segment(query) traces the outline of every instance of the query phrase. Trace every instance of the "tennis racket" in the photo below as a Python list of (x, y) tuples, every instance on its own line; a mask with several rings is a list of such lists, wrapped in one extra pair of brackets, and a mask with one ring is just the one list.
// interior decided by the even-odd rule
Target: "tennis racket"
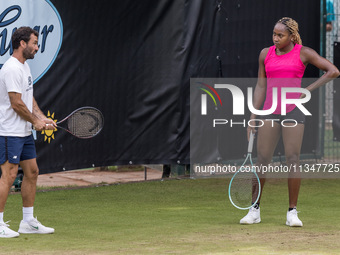
[(77, 109), (67, 116), (67, 117), (56, 123), (58, 128), (62, 129), (75, 136), (82, 139), (86, 139), (91, 138), (97, 135), (102, 129), (104, 125), (104, 118), (102, 113), (98, 109), (91, 107), (85, 106), (87, 107), (82, 107)]
[(253, 164), (252, 157), (252, 152), (254, 139), (254, 135), (251, 131), (248, 146), (248, 152), (245, 160), (241, 166), (238, 170), (233, 176), (230, 182), (228, 191), (229, 195), (229, 200), (236, 208), (244, 210), (248, 209), (254, 206), (259, 199), (261, 187), (259, 178), (256, 172), (256, 169)]

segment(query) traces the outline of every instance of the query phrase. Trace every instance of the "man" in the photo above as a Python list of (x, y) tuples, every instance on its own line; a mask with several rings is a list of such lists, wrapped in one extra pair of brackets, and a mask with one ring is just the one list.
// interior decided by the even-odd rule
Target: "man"
[[(44, 234), (53, 233), (54, 229), (43, 226), (37, 219), (33, 217), (33, 206), (35, 198), (37, 177), (39, 172), (36, 160), (36, 155), (35, 146), (32, 134), (32, 127), (38, 131), (50, 129), (54, 129), (56, 125), (53, 120), (47, 118), (39, 108), (33, 96), (33, 81), (29, 67), (25, 60), (29, 59), (33, 59), (38, 50), (38, 33), (34, 30), (28, 27), (21, 27), (14, 32), (12, 37), (13, 54), (4, 64), (0, 71), (0, 162), (2, 174), (0, 181), (0, 238), (5, 238), (18, 237), (20, 233), (33, 233)], [(21, 190), (23, 205), (23, 219), (20, 224), (18, 232), (12, 231), (4, 221), (4, 209), (10, 189), (17, 175), (19, 163), (22, 168), (24, 173)]]
[(326, 31), (328, 32), (332, 31), (333, 27), (333, 21), (335, 21), (334, 9), (334, 5), (333, 0), (327, 0), (326, 3), (326, 10), (327, 14), (326, 23)]

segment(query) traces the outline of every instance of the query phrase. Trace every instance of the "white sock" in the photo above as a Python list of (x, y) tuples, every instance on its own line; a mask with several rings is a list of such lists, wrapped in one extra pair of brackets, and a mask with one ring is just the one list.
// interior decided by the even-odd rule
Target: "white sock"
[(4, 212), (0, 212), (0, 223), (1, 223), (5, 222), (3, 220)]
[(28, 222), (34, 218), (33, 215), (33, 207), (23, 207), (23, 221)]

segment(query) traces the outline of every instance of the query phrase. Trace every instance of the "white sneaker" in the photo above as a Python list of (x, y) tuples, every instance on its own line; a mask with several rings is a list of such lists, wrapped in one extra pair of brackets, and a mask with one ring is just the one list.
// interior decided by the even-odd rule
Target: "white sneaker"
[(20, 234), (8, 228), (9, 227), (8, 222), (4, 223), (5, 222), (0, 222), (0, 238), (12, 238), (20, 236), (18, 235)]
[(261, 222), (260, 213), (260, 208), (257, 209), (253, 207), (252, 206), (249, 210), (248, 214), (240, 220), (240, 224), (252, 224), (259, 223)]
[(46, 227), (40, 223), (37, 219), (36, 217), (28, 222), (21, 221), (20, 224), (18, 232), (24, 234), (49, 234), (54, 233), (54, 229), (49, 227)]
[(293, 210), (287, 212), (287, 218), (286, 225), (293, 227), (302, 227), (303, 225), (302, 221), (298, 218), (298, 213), (295, 207)]

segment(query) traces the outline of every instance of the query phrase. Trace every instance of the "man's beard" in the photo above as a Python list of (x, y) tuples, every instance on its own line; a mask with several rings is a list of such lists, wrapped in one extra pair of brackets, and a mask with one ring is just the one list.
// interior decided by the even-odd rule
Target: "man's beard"
[(37, 52), (32, 53), (28, 52), (29, 51), (24, 50), (23, 53), (24, 58), (27, 59), (34, 59), (35, 53)]

